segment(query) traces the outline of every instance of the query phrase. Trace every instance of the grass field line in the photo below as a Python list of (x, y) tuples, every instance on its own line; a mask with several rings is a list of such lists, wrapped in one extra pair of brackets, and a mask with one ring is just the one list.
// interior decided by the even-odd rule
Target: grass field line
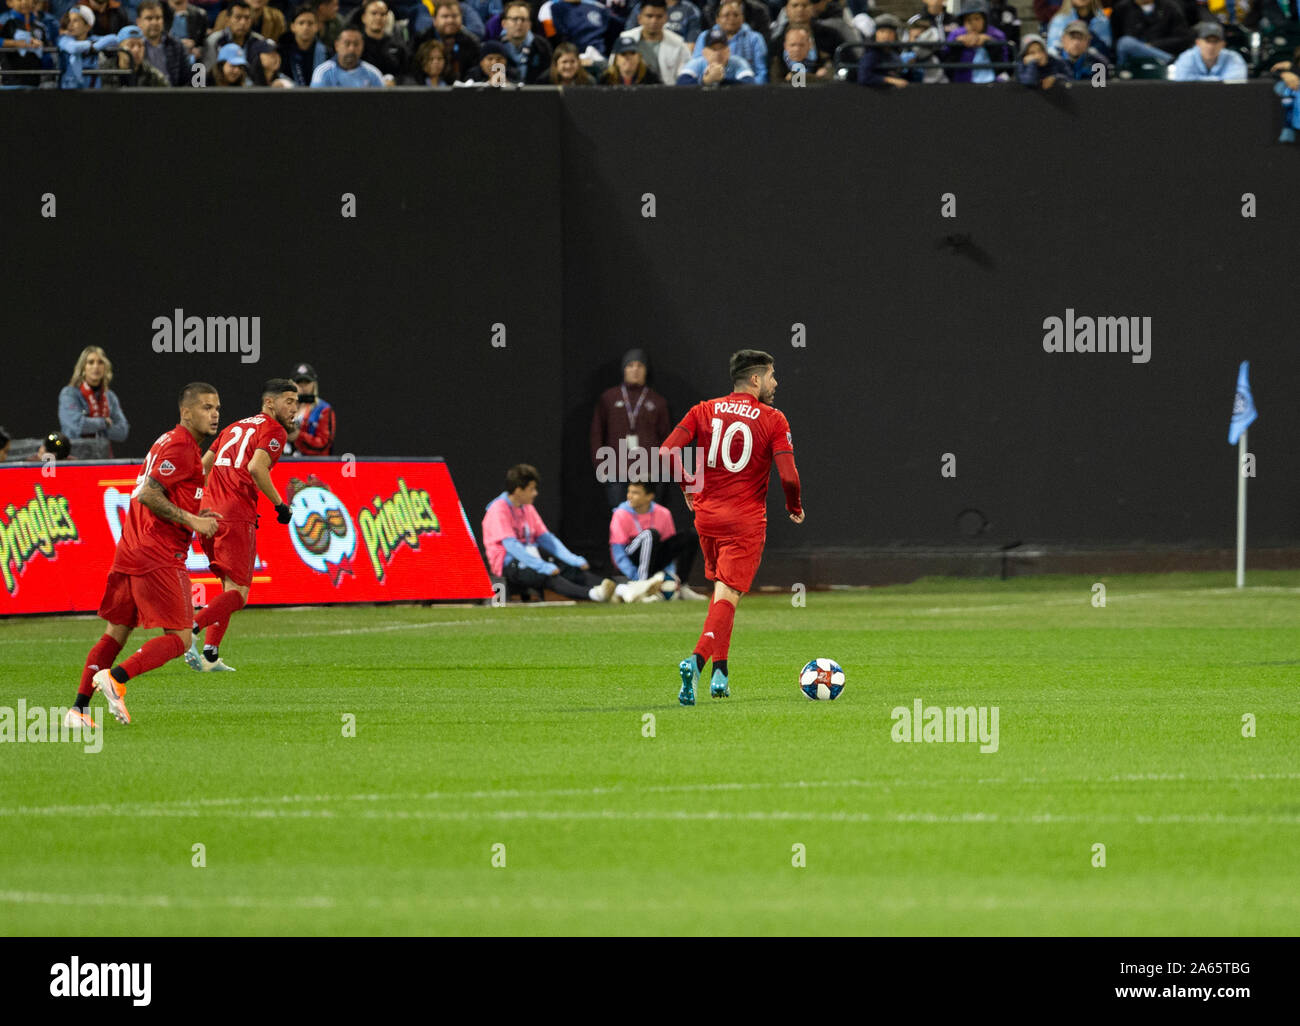
[(502, 809), (472, 810), (380, 809), (335, 810), (329, 809), (225, 808), (216, 810), (176, 809), (141, 810), (135, 814), (141, 817), (189, 818), (205, 815), (244, 820), (354, 820), (471, 822), (494, 821), (583, 822), (786, 822), (809, 823), (961, 825), (1062, 825), (1066, 824), (1203, 825), (1256, 826), (1263, 825), (1300, 825), (1300, 813), (1242, 814), (1218, 812), (1145, 814), (1073, 813), (1002, 813), (989, 811), (878, 813), (845, 811), (677, 809), (657, 810), (604, 809), (584, 810)]
[(211, 899), (197, 899), (185, 896), (153, 895), (111, 895), (88, 892), (82, 889), (65, 893), (56, 893), (0, 890), (0, 904), (30, 904), (63, 905), (76, 907), (122, 905), (163, 908), (195, 908), (218, 907), (241, 908), (330, 908), (335, 906), (335, 900), (326, 896), (311, 897), (267, 898), (232, 895)]
[[(1083, 592), (1068, 598), (1044, 600), (1039, 596), (1048, 593), (1025, 594), (1024, 601), (991, 605), (975, 603), (962, 606), (940, 607), (917, 609), (897, 608), (891, 615), (904, 616), (921, 614), (1022, 610), (1050, 606), (1090, 606), (1091, 594)], [(1223, 588), (1185, 589), (1127, 593), (1109, 590), (1106, 597), (1107, 605), (1117, 602), (1154, 599), (1173, 599), (1194, 600), (1206, 596), (1241, 596), (1247, 593), (1300, 594), (1300, 589), (1277, 586), (1261, 586), (1256, 588), (1239, 590), (1233, 587)]]
[[(895, 788), (902, 787), (952, 787), (952, 781), (899, 778), (887, 780), (836, 780), (764, 782), (717, 782), (704, 784), (658, 785), (643, 787), (610, 787), (422, 792), (256, 796), (162, 800), (154, 802), (92, 803), (74, 805), (26, 806), (0, 808), (0, 817), (18, 817), (31, 815), (72, 816), (160, 816), (197, 817), (206, 813), (221, 815), (220, 809), (234, 809), (238, 815), (257, 815), (239, 807), (260, 805), (341, 804), (454, 800), (622, 796), (629, 797), (652, 794), (759, 791), (767, 790)], [(1008, 778), (1004, 777), (979, 778), (978, 784), (1036, 785), (1057, 786), (1073, 783), (1116, 783), (1149, 782), (1225, 783), (1300, 779), (1300, 772), (1197, 777), (1165, 773), (1118, 774), (1107, 777)]]
[[(130, 906), (161, 909), (256, 908), (333, 910), (398, 908), (408, 913), (413, 907), (430, 910), (517, 913), (520, 909), (556, 913), (699, 912), (699, 899), (693, 896), (604, 898), (568, 893), (560, 895), (530, 894), (411, 894), (407, 892), (387, 898), (344, 895), (337, 899), (326, 895), (275, 897), (232, 895), (204, 898), (155, 894), (138, 895), (0, 890), (0, 904), (88, 907)], [(901, 895), (873, 893), (862, 909), (896, 913), (923, 910), (978, 911), (1041, 910), (1042, 896), (946, 894)], [(811, 904), (823, 905), (837, 900), (803, 894), (785, 899), (765, 893), (730, 897), (731, 907), (758, 907), (766, 913), (807, 913)], [(1218, 911), (1229, 900), (1216, 894), (1182, 902), (1185, 907)], [(1125, 909), (1160, 909), (1162, 903), (1137, 895), (1125, 895), (1122, 904)], [(1090, 899), (1064, 895), (1054, 900), (1056, 906), (1096, 911)], [(1269, 899), (1270, 908), (1300, 905), (1294, 896), (1276, 895)]]

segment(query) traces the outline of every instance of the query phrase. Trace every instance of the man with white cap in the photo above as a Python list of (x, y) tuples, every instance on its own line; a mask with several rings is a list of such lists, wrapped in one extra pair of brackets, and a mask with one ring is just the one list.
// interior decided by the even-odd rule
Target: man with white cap
[(91, 31), (95, 22), (95, 12), (87, 5), (71, 7), (61, 18), (62, 31), (58, 38), (60, 81), (60, 89), (81, 89), (94, 87), (95, 78), (84, 74), (85, 68), (94, 66), (96, 59), (93, 54), (116, 44), (115, 34), (91, 38)]

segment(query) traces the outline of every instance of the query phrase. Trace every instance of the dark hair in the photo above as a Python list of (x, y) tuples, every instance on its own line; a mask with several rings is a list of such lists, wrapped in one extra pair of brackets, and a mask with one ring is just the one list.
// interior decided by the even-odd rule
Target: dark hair
[[(569, 42), (563, 42), (554, 47), (548, 80), (552, 84), (558, 84), (559, 80), (556, 68), (560, 56), (569, 55), (580, 57), (580, 52), (574, 44)], [(574, 79), (575, 84), (590, 85), (594, 83), (592, 76), (580, 64)]]
[(65, 435), (59, 431), (55, 431), (48, 434), (42, 442), (48, 454), (52, 455), (57, 460), (67, 459), (71, 454), (71, 444)]
[(384, 3), (385, 6), (391, 10), (391, 7), (386, 0), (363, 0), (360, 6), (361, 12), (363, 16), (368, 7), (375, 3)]
[(642, 0), (640, 6), (641, 8), (650, 7), (657, 7), (666, 9), (666, 0)]
[(540, 483), (540, 476), (534, 466), (522, 462), (510, 468), (506, 474), (506, 491), (508, 495), (518, 489), (522, 489), (535, 482)]
[[(648, 495), (653, 496), (656, 494), (656, 488), (654, 482), (648, 481), (632, 481), (628, 482), (629, 487), (634, 485), (640, 488)], [(647, 6), (643, 1), (642, 6)]]
[[(512, 7), (523, 6), (528, 10), (530, 19), (533, 13), (533, 9), (530, 0), (505, 0), (502, 11), (503, 17)], [(662, 0), (652, 0), (652, 2), (662, 2)]]
[(262, 398), (275, 397), (287, 392), (292, 392), (296, 395), (298, 390), (296, 383), (286, 378), (273, 378), (267, 380), (262, 387)]
[(248, 0), (230, 0), (227, 6), (227, 11), (232, 12), (237, 7), (242, 7), (251, 11), (251, 5)]
[(756, 350), (745, 349), (734, 352), (730, 358), (730, 372), (733, 385), (742, 381), (746, 381), (751, 374), (774, 364), (774, 358), (768, 353)]
[(158, 9), (161, 14), (163, 4), (158, 0), (143, 0), (137, 7), (137, 16), (144, 11), (148, 9)]
[(436, 51), (444, 57), (444, 69), (447, 63), (445, 49), (441, 40), (430, 38), (420, 45), (415, 55), (416, 68), (423, 74), (429, 56)]
[(315, 0), (310, 4), (305, 4), (294, 8), (288, 20), (289, 26), (300, 17), (305, 14), (310, 14), (315, 19), (319, 21), (317, 13), (317, 9), (320, 5), (321, 0)]
[(349, 23), (343, 26), (336, 39), (336, 43), (345, 34), (349, 32), (355, 32), (364, 35), (363, 30), (358, 25)]
[(188, 383), (181, 391), (178, 402), (181, 409), (194, 404), (200, 396), (211, 394), (218, 394), (215, 387), (205, 382), (195, 382)]

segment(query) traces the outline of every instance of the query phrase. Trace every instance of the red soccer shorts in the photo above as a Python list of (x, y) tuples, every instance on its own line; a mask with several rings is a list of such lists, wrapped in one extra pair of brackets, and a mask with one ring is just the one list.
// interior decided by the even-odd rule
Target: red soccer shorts
[(765, 538), (765, 528), (755, 532), (724, 537), (714, 537), (700, 534), (699, 539), (705, 562), (705, 575), (707, 579), (720, 582), (740, 593), (748, 592), (761, 561)]
[(108, 623), (129, 627), (161, 628), (176, 630), (190, 630), (193, 620), (190, 579), (184, 567), (178, 566), (161, 568), (141, 574), (131, 574), (115, 571), (109, 573), (98, 615)]
[(226, 521), (218, 521), (218, 530), (214, 537), (201, 539), (203, 551), (207, 554), (212, 571), (220, 578), (228, 579), (243, 587), (251, 587), (256, 555), (255, 544), (256, 522)]

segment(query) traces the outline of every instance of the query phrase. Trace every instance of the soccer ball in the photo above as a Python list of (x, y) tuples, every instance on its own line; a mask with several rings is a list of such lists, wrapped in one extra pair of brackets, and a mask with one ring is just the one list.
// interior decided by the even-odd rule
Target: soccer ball
[(811, 700), (833, 700), (841, 694), (845, 684), (845, 674), (841, 666), (833, 660), (825, 658), (818, 658), (807, 663), (799, 673), (799, 686), (802, 693)]

